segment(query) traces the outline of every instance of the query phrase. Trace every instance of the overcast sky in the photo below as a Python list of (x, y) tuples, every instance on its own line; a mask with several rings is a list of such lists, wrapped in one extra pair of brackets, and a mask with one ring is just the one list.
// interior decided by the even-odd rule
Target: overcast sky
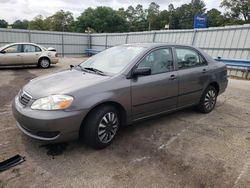
[[(153, 1), (160, 5), (160, 9), (166, 9), (170, 3), (173, 3), (175, 7), (179, 6), (184, 3), (188, 3), (192, 0), (133, 0), (0, 0), (0, 19), (4, 19), (10, 23), (18, 19), (25, 19), (32, 20), (35, 16), (40, 15), (47, 17), (53, 14), (59, 10), (71, 11), (75, 17), (79, 16), (81, 12), (88, 7), (107, 6), (117, 9), (121, 7), (127, 8), (130, 5), (136, 6), (138, 4), (142, 4), (144, 8), (147, 8), (149, 4)], [(219, 7), (221, 0), (204, 0), (207, 6), (207, 9), (215, 8), (219, 9)]]

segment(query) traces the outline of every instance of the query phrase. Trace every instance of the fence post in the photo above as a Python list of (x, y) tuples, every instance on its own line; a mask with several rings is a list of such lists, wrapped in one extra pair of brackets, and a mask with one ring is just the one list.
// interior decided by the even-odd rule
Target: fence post
[(64, 58), (64, 34), (62, 32), (62, 55)]
[(107, 41), (108, 35), (106, 33), (105, 44), (105, 49), (107, 49)]
[(194, 45), (196, 37), (196, 33), (197, 31), (198, 30), (194, 29), (192, 41), (192, 45)]
[(87, 45), (89, 49), (92, 47), (91, 42), (91, 34), (92, 33), (88, 32)]
[(29, 29), (28, 31), (28, 39), (30, 43), (31, 41), (31, 33)]
[(126, 35), (125, 44), (129, 43), (128, 42), (128, 38), (129, 34), (127, 33)]
[(156, 32), (154, 32), (153, 37), (153, 42), (155, 42)]

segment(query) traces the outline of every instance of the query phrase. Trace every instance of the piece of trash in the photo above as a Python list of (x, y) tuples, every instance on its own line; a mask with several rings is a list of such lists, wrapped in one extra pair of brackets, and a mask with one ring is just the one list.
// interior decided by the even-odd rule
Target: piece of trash
[(0, 172), (4, 171), (8, 169), (24, 162), (25, 161), (25, 157), (23, 157), (19, 155), (16, 155), (4, 161), (0, 162)]

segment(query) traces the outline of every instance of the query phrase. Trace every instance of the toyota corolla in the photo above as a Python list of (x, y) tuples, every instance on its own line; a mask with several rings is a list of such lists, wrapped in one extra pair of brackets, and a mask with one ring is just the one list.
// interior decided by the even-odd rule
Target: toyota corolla
[(73, 139), (82, 138), (86, 143), (95, 148), (103, 148), (111, 144), (117, 134), (118, 129), (123, 125), (127, 125), (147, 118), (192, 106), (196, 106), (198, 110), (204, 113), (208, 113), (212, 111), (216, 104), (217, 96), (225, 91), (228, 83), (226, 66), (223, 63), (217, 62), (201, 50), (192, 46), (163, 44), (155, 44), (146, 43), (142, 44), (128, 44), (110, 48), (90, 58), (86, 61), (65, 71), (36, 78), (23, 87), (13, 101), (13, 114), (21, 131), (33, 138), (53, 142), (60, 142)]

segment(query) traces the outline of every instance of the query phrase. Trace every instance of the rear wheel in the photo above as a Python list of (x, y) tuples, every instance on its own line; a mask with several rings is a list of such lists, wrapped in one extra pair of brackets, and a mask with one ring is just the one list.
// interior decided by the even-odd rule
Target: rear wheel
[(214, 108), (216, 104), (218, 92), (217, 91), (213, 86), (208, 86), (204, 92), (201, 98), (200, 102), (198, 106), (198, 110), (203, 113), (210, 113)]
[(38, 66), (45, 69), (50, 67), (50, 60), (47, 58), (41, 58), (39, 61), (38, 65), (40, 65)]
[(97, 149), (101, 149), (106, 147), (112, 143), (117, 133), (120, 123), (120, 116), (118, 112), (115, 107), (111, 106), (103, 106), (98, 108), (91, 112), (91, 113), (87, 118), (80, 133), (86, 143), (92, 147)]

